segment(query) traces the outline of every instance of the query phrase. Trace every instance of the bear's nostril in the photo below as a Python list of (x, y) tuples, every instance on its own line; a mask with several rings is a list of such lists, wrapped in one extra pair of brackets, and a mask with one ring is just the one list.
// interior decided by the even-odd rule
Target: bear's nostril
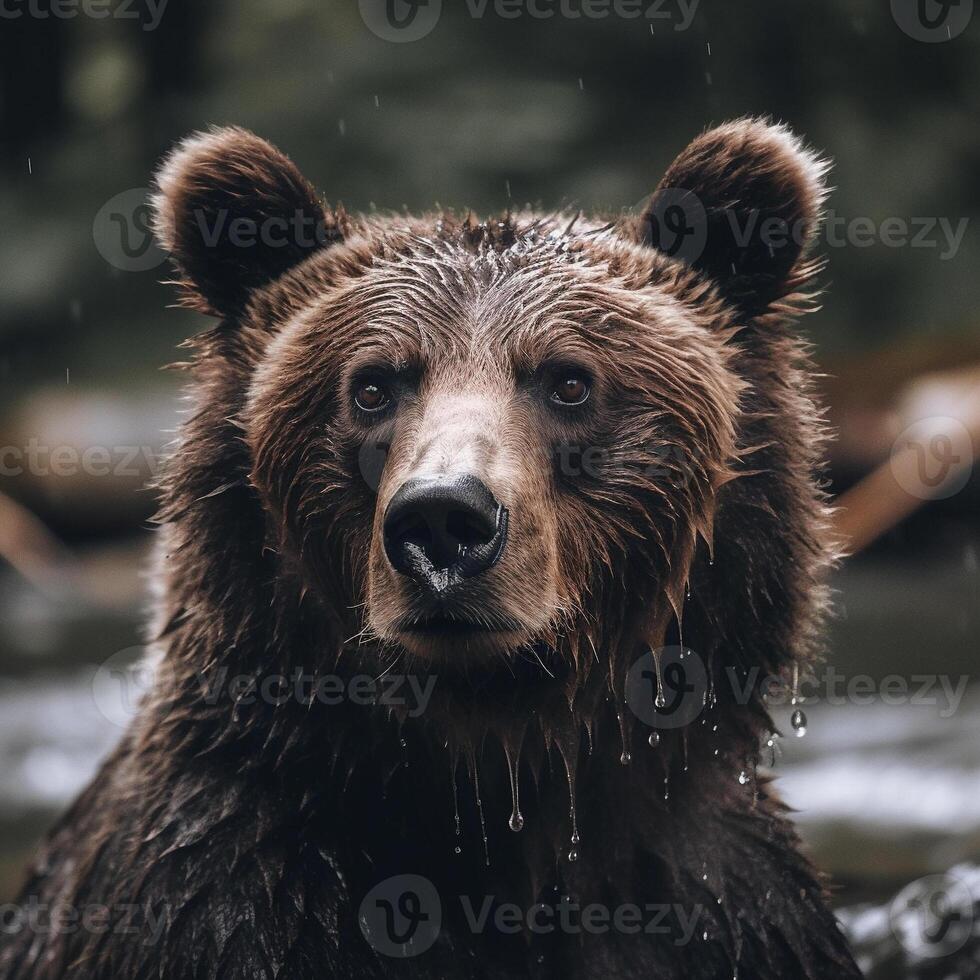
[(506, 540), (507, 514), (482, 481), (470, 476), (408, 480), (395, 495), (386, 510), (383, 530), (385, 550), (393, 569), (433, 588), (443, 589), (459, 579), (471, 577), (491, 567), (499, 558)]
[(449, 512), (446, 518), (446, 533), (453, 538), (463, 547), (469, 548), (489, 541), (496, 532), (496, 523), (492, 524), (465, 511), (455, 510)]
[(414, 544), (424, 549), (431, 544), (433, 537), (430, 527), (420, 515), (415, 513), (410, 513), (401, 518), (391, 529), (386, 528), (386, 535), (404, 544)]

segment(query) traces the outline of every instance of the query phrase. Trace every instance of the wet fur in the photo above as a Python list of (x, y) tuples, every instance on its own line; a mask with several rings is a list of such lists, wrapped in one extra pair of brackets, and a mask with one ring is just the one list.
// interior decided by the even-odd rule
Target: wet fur
[[(324, 208), (325, 242), (287, 257), (227, 252), (207, 263), (186, 222), (192, 202), (270, 213), (322, 207), (289, 161), (250, 134), (228, 129), (187, 142), (161, 172), (157, 228), (176, 259), (186, 303), (223, 319), (194, 342), (192, 405), (162, 487), (158, 686), (115, 753), (52, 834), (22, 894), (49, 902), (135, 904), (165, 915), (159, 940), (79, 933), (16, 938), (0, 956), (0, 976), (13, 978), (495, 976), (761, 978), (858, 976), (822, 890), (766, 777), (755, 774), (761, 737), (772, 727), (758, 688), (747, 705), (736, 704), (723, 671), (783, 674), (815, 656), (831, 549), (816, 474), (823, 433), (810, 393), (806, 350), (787, 325), (809, 302), (803, 291), (816, 270), (803, 248), (770, 260), (712, 233), (704, 259), (693, 269), (647, 246), (643, 215), (603, 223), (569, 215), (508, 215), (489, 221), (443, 213), (414, 218), (355, 218)], [(400, 649), (388, 630), (413, 597), (396, 598), (378, 548), (378, 513), (418, 457), (418, 431), (366, 432), (344, 405), (351, 370), (369, 346), (426, 366), (426, 403), (462, 389), (494, 406), (494, 463), (519, 501), (507, 557), (482, 585), (530, 627), (511, 654), (478, 650), (452, 664)], [(705, 134), (679, 158), (664, 181), (698, 193), (712, 221), (726, 209), (763, 208), (814, 227), (821, 206), (823, 166), (783, 129), (743, 120)], [(696, 936), (684, 947), (662, 937), (471, 936), (447, 896), (506, 901), (657, 902), (702, 909)], [(201, 678), (297, 669), (315, 673), (435, 672), (441, 677), (430, 709), (418, 718), (357, 706), (208, 704), (200, 695)], [(573, 436), (615, 449), (601, 476), (569, 479), (551, 469), (553, 443), (569, 435), (529, 416), (512, 379), (550, 353), (588, 358), (596, 373), (598, 408)], [(624, 704), (626, 670), (647, 646), (679, 641), (679, 631), (712, 672), (718, 702), (684, 733), (666, 732), (656, 749)], [(364, 941), (355, 918), (361, 897), (376, 881), (408, 872), (433, 880), (446, 908), (440, 943), (417, 960), (380, 957)], [(393, 438), (378, 493), (363, 476), (366, 438)], [(510, 832), (514, 771), (526, 826)], [(572, 802), (582, 840), (569, 862)]]

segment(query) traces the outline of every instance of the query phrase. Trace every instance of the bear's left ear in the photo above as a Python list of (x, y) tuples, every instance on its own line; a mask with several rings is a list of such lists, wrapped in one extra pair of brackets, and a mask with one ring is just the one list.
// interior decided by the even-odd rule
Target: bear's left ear
[(342, 239), (339, 217), (327, 211), (312, 185), (302, 176), (295, 164), (275, 147), (246, 130), (231, 126), (189, 136), (165, 159), (158, 172), (153, 203), (155, 233), (162, 247), (171, 254), (187, 305), (214, 316), (233, 317), (241, 311), (253, 290), (274, 280), (316, 250)]
[(688, 262), (717, 284), (725, 298), (745, 316), (755, 316), (801, 287), (818, 271), (819, 263), (806, 259), (816, 233), (827, 190), (824, 182), (829, 166), (785, 127), (756, 119), (740, 119), (705, 132), (687, 147), (669, 168), (657, 189), (628, 227), (630, 236)]

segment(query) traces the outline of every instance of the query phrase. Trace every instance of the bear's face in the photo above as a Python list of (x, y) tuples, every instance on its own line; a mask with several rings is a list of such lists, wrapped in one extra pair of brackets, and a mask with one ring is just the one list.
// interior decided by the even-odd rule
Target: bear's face
[[(516, 245), (469, 248), (449, 236), (414, 234), (371, 265), (341, 279), (280, 328), (255, 370), (246, 422), (259, 484), (266, 487), (273, 512), (283, 514), (316, 582), (321, 568), (351, 569), (346, 599), (361, 610), (367, 636), (426, 659), (466, 661), (513, 654), (535, 642), (553, 650), (561, 633), (580, 628), (594, 599), (630, 576), (633, 583), (666, 577), (677, 509), (699, 508), (732, 453), (740, 382), (727, 370), (723, 333), (675, 298), (653, 272), (625, 283), (612, 268), (643, 260), (609, 233), (586, 228), (577, 236), (542, 230), (516, 236)], [(301, 433), (301, 443), (284, 447), (279, 434)]]
[[(267, 517), (267, 545), (289, 559), (355, 644), (463, 669), (530, 656), (544, 663), (582, 662), (626, 630), (652, 644), (662, 642), (665, 614), (681, 604), (698, 539), (710, 546), (719, 496), (745, 446), (740, 424), (746, 382), (734, 365), (735, 352), (752, 343), (752, 324), (767, 318), (814, 270), (804, 259), (822, 199), (822, 165), (781, 128), (744, 120), (704, 134), (676, 161), (641, 215), (605, 225), (564, 217), (511, 216), (485, 224), (446, 215), (417, 219), (355, 219), (326, 210), (290, 161), (266, 143), (241, 130), (223, 130), (185, 142), (160, 173), (156, 221), (161, 240), (174, 256), (190, 304), (223, 318), (210, 350), (242, 379), (236, 420), (248, 450), (249, 477)], [(667, 201), (695, 201), (692, 231), (704, 247), (681, 262), (654, 245)], [(253, 226), (247, 246), (230, 238), (237, 221)], [(751, 229), (770, 234), (761, 247)]]

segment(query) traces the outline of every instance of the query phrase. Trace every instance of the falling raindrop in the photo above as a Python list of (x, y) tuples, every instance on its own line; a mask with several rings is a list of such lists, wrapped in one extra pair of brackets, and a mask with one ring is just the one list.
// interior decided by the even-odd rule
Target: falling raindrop
[(797, 737), (801, 738), (805, 736), (807, 731), (807, 720), (806, 716), (802, 710), (798, 709), (792, 713), (791, 721), (791, 725)]
[(660, 743), (660, 736), (658, 732), (652, 732), (648, 738), (648, 744), (652, 747), (657, 747)]
[(746, 785), (750, 780), (749, 775), (744, 770), (740, 772), (738, 778), (738, 782), (742, 785)]
[(521, 831), (524, 825), (524, 818), (520, 813), (515, 811), (511, 816), (509, 820), (509, 827), (511, 831), (516, 832)]
[(625, 766), (629, 764), (631, 760), (631, 754), (625, 750), (620, 757), (620, 763)]
[(573, 862), (577, 861), (579, 856), (577, 849), (572, 848), (568, 853), (568, 861)]
[(454, 849), (455, 854), (459, 855), (460, 853), (461, 855), (461, 846), (457, 844)]

